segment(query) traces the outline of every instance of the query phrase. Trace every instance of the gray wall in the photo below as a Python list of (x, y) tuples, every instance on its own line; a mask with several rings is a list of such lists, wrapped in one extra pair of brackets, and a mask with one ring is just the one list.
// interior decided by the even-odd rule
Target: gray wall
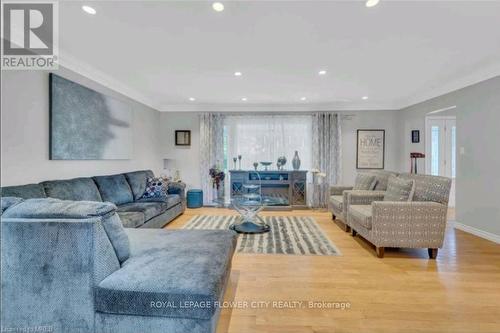
[(132, 159), (128, 160), (59, 161), (49, 161), (49, 73), (45, 71), (2, 71), (1, 132), (2, 155), (1, 164), (2, 186), (31, 183), (47, 180), (116, 173), (147, 168), (160, 173), (162, 164), (160, 155), (161, 145), (158, 134), (160, 127), (160, 112), (145, 106), (62, 67), (54, 73), (131, 104), (133, 111), (133, 136)]
[[(386, 152), (385, 165), (386, 169), (399, 171), (401, 156), (399, 139), (401, 135), (398, 111), (353, 111), (351, 112), (340, 112), (342, 125), (342, 143), (343, 157), (342, 166), (343, 170), (342, 177), (342, 182), (346, 184), (352, 184), (356, 175), (356, 129), (386, 129)], [(163, 157), (175, 159), (177, 164), (183, 164), (180, 168), (181, 176), (186, 182), (188, 186), (200, 188), (201, 181), (199, 171), (200, 152), (199, 147), (199, 122), (198, 113), (192, 112), (166, 112), (161, 114), (161, 131), (163, 147)], [(175, 130), (183, 130), (191, 130), (191, 147), (176, 147), (173, 140)]]
[[(456, 217), (457, 221), (468, 226), (500, 236), (500, 159), (499, 155), (500, 149), (500, 76), (479, 83), (403, 109), (400, 115), (401, 126), (405, 129), (402, 165), (408, 163), (409, 152), (414, 149), (409, 142), (410, 129), (421, 129), (421, 138), (425, 138), (425, 116), (431, 111), (456, 105), (457, 109), (440, 115), (456, 115), (457, 121), (457, 150), (456, 201)], [(426, 151), (423, 141), (417, 151)], [(465, 154), (460, 154), (460, 147), (465, 148)]]

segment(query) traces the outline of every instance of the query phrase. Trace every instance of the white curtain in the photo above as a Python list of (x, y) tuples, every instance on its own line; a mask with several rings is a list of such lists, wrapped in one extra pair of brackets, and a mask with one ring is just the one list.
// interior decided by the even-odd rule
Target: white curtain
[[(242, 155), (241, 168), (245, 170), (253, 170), (253, 162), (272, 162), (271, 168), (275, 170), (278, 157), (285, 156), (287, 161), (284, 169), (292, 169), (292, 159), (296, 150), (301, 160), (300, 169), (307, 170), (311, 169), (312, 154), (311, 150), (312, 144), (312, 119), (310, 115), (254, 115), (250, 116), (244, 115), (236, 115), (232, 116), (227, 116), (224, 121), (227, 135), (227, 169), (234, 169), (233, 157)], [(236, 162), (236, 168), (240, 167)], [(258, 169), (262, 169), (261, 164)]]
[(327, 112), (318, 112), (313, 114), (312, 119), (312, 135), (313, 139), (312, 148), (312, 167), (318, 170), (326, 175), (321, 183), (315, 186), (315, 191), (312, 203), (313, 207), (327, 207), (329, 196), (329, 186), (340, 183), (341, 171), (341, 132), (340, 119), (339, 114)]
[(213, 203), (214, 195), (214, 191), (209, 173), (209, 169), (216, 166), (223, 168), (224, 152), (223, 117), (221, 114), (213, 113), (204, 113), (200, 115), (200, 172), (204, 203), (206, 205), (210, 205)]

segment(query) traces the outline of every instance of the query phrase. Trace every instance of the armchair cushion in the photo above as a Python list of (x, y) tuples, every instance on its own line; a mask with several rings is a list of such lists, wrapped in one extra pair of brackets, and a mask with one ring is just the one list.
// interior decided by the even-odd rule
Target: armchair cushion
[(415, 188), (414, 192), (413, 201), (428, 201), (437, 202), (448, 206), (451, 184), (451, 179), (446, 177), (405, 173), (400, 175), (399, 178), (406, 179), (410, 179), (415, 181)]
[(411, 201), (413, 196), (413, 192), (415, 184), (413, 180), (408, 179), (404, 179), (393, 176), (389, 178), (387, 189), (384, 196), (384, 201)]
[(370, 205), (353, 205), (349, 207), (349, 213), (350, 218), (354, 220), (362, 226), (367, 229), (371, 229), (372, 227), (372, 206)]
[(373, 190), (376, 184), (376, 176), (365, 173), (358, 173), (355, 180), (355, 184), (353, 188), (353, 190)]

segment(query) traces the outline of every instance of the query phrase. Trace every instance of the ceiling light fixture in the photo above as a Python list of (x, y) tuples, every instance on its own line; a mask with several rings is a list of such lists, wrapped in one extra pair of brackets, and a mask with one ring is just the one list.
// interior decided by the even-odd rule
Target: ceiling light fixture
[(363, 100), (367, 100), (368, 98), (368, 96), (363, 96), (362, 98)]
[(243, 101), (247, 101), (247, 99), (248, 98), (244, 97), (240, 99)]
[(320, 70), (318, 73), (318, 75), (325, 75), (327, 73), (326, 70)]
[(214, 2), (212, 5), (213, 10), (215, 10), (217, 12), (222, 12), (224, 9), (224, 5), (220, 2)]
[(368, 8), (376, 6), (379, 2), (379, 0), (367, 0), (366, 3), (366, 7), (370, 7)]
[(301, 99), (300, 97), (301, 101), (305, 101), (306, 99), (306, 97), (301, 97)]
[(96, 14), (96, 10), (92, 7), (85, 5), (83, 7), (82, 5), (82, 10), (89, 14), (94, 15)]
[(234, 76), (242, 76), (242, 73), (240, 72), (236, 72), (235, 71)]
[(191, 101), (195, 101), (196, 99), (192, 97), (190, 97), (189, 100)]

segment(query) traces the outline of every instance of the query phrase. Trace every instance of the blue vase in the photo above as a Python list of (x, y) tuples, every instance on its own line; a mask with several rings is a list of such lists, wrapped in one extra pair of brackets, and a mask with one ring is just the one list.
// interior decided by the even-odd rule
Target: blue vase
[(293, 157), (292, 161), (292, 165), (294, 170), (298, 170), (300, 169), (301, 161), (298, 155), (298, 151), (295, 151), (294, 157)]

